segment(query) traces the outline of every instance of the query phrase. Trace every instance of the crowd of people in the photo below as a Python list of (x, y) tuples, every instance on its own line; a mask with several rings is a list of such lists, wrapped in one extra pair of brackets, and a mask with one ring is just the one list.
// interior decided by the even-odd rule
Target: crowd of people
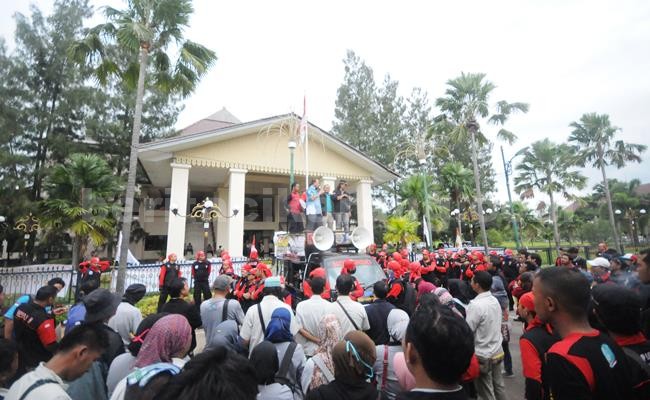
[[(5, 338), (0, 341), (0, 398), (16, 400), (67, 399), (328, 399), (372, 400), (379, 399), (507, 399), (506, 380), (514, 375), (510, 351), (513, 323), (521, 322), (523, 333), (519, 341), (525, 390), (520, 396), (527, 399), (650, 399), (650, 343), (645, 336), (650, 333), (650, 250), (625, 257), (603, 247), (592, 261), (581, 258), (577, 249), (564, 249), (555, 266), (543, 267), (540, 255), (523, 251), (489, 252), (441, 249), (416, 255), (404, 250), (391, 252), (373, 245), (367, 251), (386, 272), (386, 279), (374, 283), (372, 303), (359, 303), (368, 288), (361, 287), (355, 276), (358, 266), (350, 258), (343, 263), (340, 274), (332, 282), (321, 266), (312, 266), (300, 292), (289, 291), (282, 279), (252, 253), (248, 263), (236, 274), (227, 251), (222, 252), (223, 264), (216, 279), (209, 283), (211, 265), (200, 251), (191, 269), (195, 293), (191, 302), (189, 285), (171, 254), (161, 268), (159, 312), (143, 318), (136, 305), (145, 295), (144, 285), (130, 285), (122, 298), (100, 287), (95, 279), (82, 280), (78, 302), (69, 310), (64, 336), (56, 335), (54, 315), (66, 311), (54, 305), (57, 294), (66, 283), (55, 278), (32, 295), (21, 296), (5, 315)], [(196, 331), (201, 326), (205, 333), (205, 347), (197, 348)]]

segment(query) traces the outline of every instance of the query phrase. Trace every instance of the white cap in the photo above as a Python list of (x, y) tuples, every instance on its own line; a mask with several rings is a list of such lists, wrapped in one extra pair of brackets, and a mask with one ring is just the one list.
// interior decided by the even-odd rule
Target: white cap
[(600, 267), (608, 269), (610, 269), (610, 263), (606, 258), (602, 257), (598, 257), (596, 258), (587, 262), (593, 267)]

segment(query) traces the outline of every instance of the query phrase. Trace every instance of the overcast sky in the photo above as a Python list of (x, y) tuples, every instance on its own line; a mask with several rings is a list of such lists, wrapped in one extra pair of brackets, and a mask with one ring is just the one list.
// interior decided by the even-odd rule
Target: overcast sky
[[(620, 139), (650, 145), (650, 1), (440, 1), (432, 2), (410, 1), (232, 1), (194, 0), (195, 14), (185, 35), (215, 50), (220, 59), (188, 100), (176, 126), (181, 128), (224, 107), (243, 121), (294, 111), (301, 114), (303, 94), (307, 96), (309, 121), (328, 130), (332, 125), (336, 93), (344, 74), (342, 61), (347, 49), (352, 49), (373, 68), (378, 82), (387, 74), (399, 81), (402, 95), (408, 96), (414, 86), (424, 88), (432, 100), (444, 94), (446, 80), (465, 72), (484, 72), (497, 86), (492, 99), (530, 102), (530, 113), (512, 118), (507, 127), (521, 137), (514, 147), (506, 147), (506, 156), (536, 140), (548, 137), (557, 142), (565, 142), (570, 132), (568, 124), (587, 112), (608, 113), (614, 125), (621, 127)], [(15, 11), (27, 13), (29, 2), (2, 0), (3, 8), (0, 17), (0, 33), (11, 43), (14, 28), (12, 16)], [(609, 171), (610, 177), (624, 179), (640, 178), (642, 182), (650, 182), (650, 164), (646, 152), (643, 163)], [(507, 199), (498, 144), (493, 159), (499, 182), (498, 200)], [(108, 4), (121, 8), (125, 3), (118, 0), (93, 0), (92, 4), (98, 7)], [(599, 181), (599, 172), (588, 169), (589, 188)], [(51, 0), (32, 2), (49, 12)], [(496, 131), (487, 132), (494, 140)]]

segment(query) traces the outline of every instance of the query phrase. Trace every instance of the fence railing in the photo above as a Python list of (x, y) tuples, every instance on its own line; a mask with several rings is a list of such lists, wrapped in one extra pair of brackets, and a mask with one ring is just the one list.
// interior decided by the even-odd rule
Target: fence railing
[[(5, 298), (2, 306), (6, 307), (14, 302), (16, 298), (24, 294), (30, 294), (35, 295), (37, 290), (53, 278), (58, 277), (62, 278), (66, 284), (65, 288), (58, 294), (59, 301), (72, 302), (76, 291), (79, 274), (77, 270), (70, 265), (60, 265), (43, 264), (27, 266), (0, 268), (0, 283), (3, 287)], [(150, 264), (128, 265), (126, 275), (126, 286), (137, 283), (145, 284), (147, 293), (159, 291), (158, 280), (161, 263)], [(109, 272), (102, 274), (102, 286), (115, 291), (117, 272), (117, 266)], [(191, 276), (191, 262), (179, 263), (182, 275), (187, 278), (191, 285), (194, 285)], [(211, 261), (212, 269), (210, 276), (211, 283), (216, 277), (223, 263), (219, 261)], [(240, 273), (242, 266), (247, 262), (246, 258), (232, 259), (233, 268), (236, 274)]]

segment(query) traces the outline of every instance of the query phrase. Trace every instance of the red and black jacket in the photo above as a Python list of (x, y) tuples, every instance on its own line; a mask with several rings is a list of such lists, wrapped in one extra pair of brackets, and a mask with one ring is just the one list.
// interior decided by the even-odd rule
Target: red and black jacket
[(530, 400), (543, 400), (542, 369), (545, 359), (545, 355), (549, 348), (555, 343), (560, 340), (559, 336), (553, 333), (549, 326), (542, 323), (539, 319), (535, 318), (527, 327), (520, 339), (520, 347), (523, 373), (525, 380), (525, 399)]
[(596, 330), (586, 333), (572, 333), (553, 345), (546, 354), (546, 361), (543, 366), (542, 373), (542, 381), (549, 386), (544, 398), (555, 400), (578, 399), (611, 400), (622, 399), (647, 399), (647, 393), (650, 380), (641, 366), (630, 362), (621, 348), (609, 337)]
[(200, 261), (196, 260), (192, 265), (192, 275), (193, 279), (197, 282), (208, 282), (211, 271), (211, 264), (206, 261)]
[(14, 316), (14, 329), (16, 342), (19, 350), (19, 359), (20, 371), (35, 368), (41, 362), (49, 361), (57, 345), (57, 340), (54, 317), (41, 306), (31, 301), (20, 305), (16, 310)]
[(159, 287), (169, 287), (174, 279), (181, 277), (182, 273), (179, 266), (175, 263), (165, 262), (161, 267), (159, 278)]

